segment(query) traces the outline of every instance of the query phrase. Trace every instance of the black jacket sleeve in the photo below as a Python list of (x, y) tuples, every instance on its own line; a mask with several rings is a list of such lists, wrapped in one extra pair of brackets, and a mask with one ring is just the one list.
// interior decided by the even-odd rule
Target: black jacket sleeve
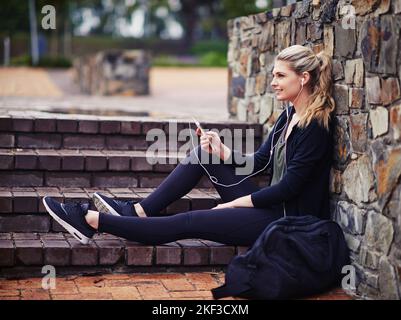
[(268, 186), (251, 194), (251, 199), (255, 208), (263, 208), (273, 204), (279, 204), (299, 195), (310, 177), (320, 161), (324, 161), (326, 153), (329, 147), (330, 139), (329, 132), (315, 121), (312, 121), (307, 128), (301, 129), (302, 133), (297, 138), (295, 147), (294, 156), (287, 162), (287, 169), (282, 178), (278, 183), (272, 186)]

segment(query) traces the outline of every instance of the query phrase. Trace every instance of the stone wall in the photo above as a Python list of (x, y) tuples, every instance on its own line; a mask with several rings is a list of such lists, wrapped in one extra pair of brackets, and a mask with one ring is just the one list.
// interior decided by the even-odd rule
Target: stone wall
[[(400, 183), (401, 167), (401, 103), (400, 99), (401, 61), (401, 1), (354, 0), (347, 1), (313, 0), (300, 2), (264, 13), (236, 18), (228, 21), (229, 47), (228, 53), (229, 67), (229, 80), (228, 107), (231, 117), (264, 124), (264, 136), (268, 134), (282, 109), (279, 102), (275, 98), (270, 86), (274, 57), (281, 49), (294, 44), (309, 45), (316, 53), (323, 50), (333, 57), (334, 67), (334, 96), (336, 103), (336, 144), (334, 152), (335, 161), (331, 173), (331, 215), (342, 226), (349, 246), (352, 251), (352, 262), (356, 272), (356, 289), (352, 292), (363, 298), (382, 299), (400, 299), (401, 253), (401, 187)], [(352, 28), (352, 21), (343, 10), (348, 3), (355, 9), (355, 28)], [(343, 27), (342, 21), (348, 22), (351, 28)]]
[(103, 51), (93, 55), (88, 55), (74, 59), (74, 79), (78, 84), (82, 93), (97, 95), (127, 95), (132, 96), (149, 94), (149, 84), (150, 54), (142, 50), (111, 50), (109, 51)]

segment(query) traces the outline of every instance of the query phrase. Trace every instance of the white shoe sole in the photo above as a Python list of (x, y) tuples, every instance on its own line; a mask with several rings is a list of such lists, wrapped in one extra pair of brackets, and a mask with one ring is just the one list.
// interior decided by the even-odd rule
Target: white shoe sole
[(94, 204), (100, 213), (101, 212), (109, 213), (115, 216), (122, 216), (117, 212), (105, 201), (101, 198), (97, 192), (96, 191), (93, 195), (93, 200)]
[(46, 197), (44, 197), (42, 201), (46, 209), (51, 216), (76, 239), (83, 244), (88, 244), (90, 240), (91, 239), (87, 237), (80, 232), (72, 226), (60, 218), (51, 210), (45, 201)]

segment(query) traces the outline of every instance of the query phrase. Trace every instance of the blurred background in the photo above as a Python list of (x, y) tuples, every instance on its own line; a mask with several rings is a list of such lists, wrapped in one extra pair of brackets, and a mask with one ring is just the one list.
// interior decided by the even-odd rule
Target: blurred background
[[(70, 1), (66, 0), (4, 0), (0, 10), (0, 36), (3, 42), (9, 41), (9, 61), (4, 61), (7, 47), (0, 52), (1, 62), (11, 65), (32, 65), (31, 43), (32, 27), (32, 17), (36, 18), (38, 50), (39, 60), (33, 62), (39, 66), (54, 67), (69, 67), (74, 56), (91, 53), (110, 48), (133, 49), (150, 49), (154, 58), (151, 65), (160, 66), (215, 66), (222, 67), (226, 65), (227, 42), (226, 21), (231, 18), (270, 10), (272, 6), (286, 5), (287, 1), (258, 0), (96, 0)], [(57, 16), (55, 29), (44, 30), (40, 26), (43, 15), (40, 10), (47, 4), (55, 7)]]
[[(194, 115), (201, 119), (227, 120), (230, 116), (227, 110), (228, 81), (227, 54), (228, 45), (227, 20), (236, 17), (269, 11), (273, 8), (296, 2), (292, 0), (79, 0), (3, 0), (0, 9), (0, 110), (9, 114), (10, 110), (71, 113), (77, 114), (150, 116), (160, 118), (187, 118)], [(53, 8), (55, 19), (51, 20), (49, 5)], [(43, 23), (52, 28), (43, 28)], [(107, 54), (111, 50), (116, 53)]]

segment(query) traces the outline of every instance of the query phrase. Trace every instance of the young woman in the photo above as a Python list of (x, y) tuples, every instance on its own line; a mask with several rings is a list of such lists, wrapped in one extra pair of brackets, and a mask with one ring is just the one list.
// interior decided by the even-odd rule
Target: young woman
[[(234, 173), (238, 164), (235, 160), (237, 151), (231, 150), (223, 144), (216, 133), (209, 131), (201, 136), (201, 145), (193, 149), (188, 155), (148, 197), (139, 202), (114, 200), (98, 193), (94, 193), (94, 201), (99, 212), (88, 210), (88, 204), (62, 204), (47, 196), (43, 201), (48, 212), (55, 219), (82, 243), (86, 244), (96, 232), (103, 232), (145, 244), (161, 244), (188, 238), (195, 238), (215, 241), (226, 244), (250, 246), (271, 222), (286, 215), (304, 215), (309, 214), (324, 218), (329, 218), (329, 178), (332, 155), (332, 125), (331, 116), (335, 106), (331, 93), (332, 80), (332, 65), (331, 58), (322, 52), (316, 55), (310, 48), (294, 44), (279, 53), (275, 60), (271, 85), (275, 91), (277, 99), (291, 104), (286, 111), (281, 113), (267, 139), (254, 154), (248, 155), (254, 162), (253, 173), (265, 167), (273, 171), (271, 185), (259, 189), (249, 178), (231, 187), (225, 187), (213, 184), (224, 202), (211, 209), (190, 211), (168, 216), (156, 216), (160, 211), (171, 203), (179, 199), (194, 188), (205, 172), (196, 159), (202, 159), (205, 154), (219, 157), (223, 162), (203, 164), (206, 169), (223, 184), (235, 184), (245, 177)], [(212, 151), (209, 142), (214, 146)]]

